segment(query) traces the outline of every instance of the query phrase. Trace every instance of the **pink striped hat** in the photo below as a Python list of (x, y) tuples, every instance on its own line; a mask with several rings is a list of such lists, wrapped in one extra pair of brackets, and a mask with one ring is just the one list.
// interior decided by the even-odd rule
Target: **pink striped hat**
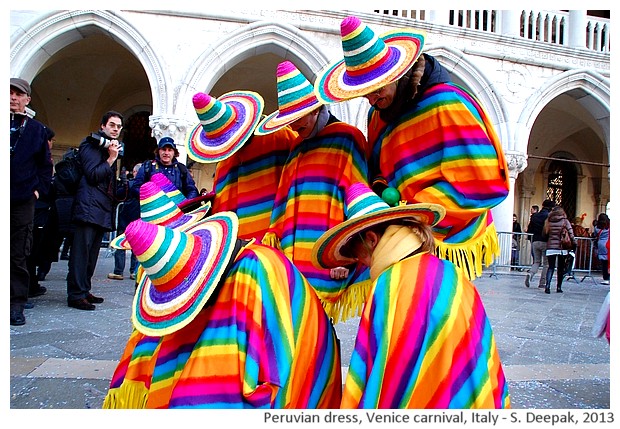
[(319, 102), (314, 92), (313, 86), (297, 68), (289, 61), (284, 61), (279, 64), (276, 71), (279, 110), (274, 112), (261, 121), (255, 132), (258, 135), (265, 135), (276, 131), (291, 123), (316, 109), (324, 103)]
[(139, 219), (132, 222), (127, 226), (125, 234), (145, 274), (140, 276), (132, 307), (132, 322), (136, 329), (145, 335), (160, 336), (175, 332), (190, 323), (203, 308), (217, 287), (233, 254), (237, 236), (238, 222), (236, 215), (232, 212), (221, 212), (193, 225), (185, 231), (153, 224)]
[(188, 156), (198, 162), (206, 163), (217, 162), (227, 158), (234, 154), (252, 136), (259, 121), (264, 107), (264, 100), (259, 94), (251, 91), (233, 91), (223, 95), (217, 99), (205, 93), (199, 93), (195, 94), (192, 101), (200, 122), (191, 132), (188, 141)]
[(395, 29), (378, 36), (355, 16), (350, 16), (341, 21), (341, 36), (344, 58), (326, 67), (319, 72), (315, 84), (315, 93), (318, 99), (324, 103), (338, 102), (366, 95), (381, 88), (386, 85), (399, 79), (410, 69), (417, 60), (423, 48), (426, 32), (409, 28)]
[(150, 180), (162, 189), (162, 190), (178, 207), (182, 212), (191, 214), (197, 211), (199, 212), (204, 210), (206, 204), (210, 204), (215, 194), (213, 192), (205, 195), (200, 195), (191, 199), (187, 199), (175, 185), (162, 173), (158, 171), (158, 173), (153, 174)]
[(445, 215), (445, 209), (441, 205), (426, 203), (404, 204), (391, 207), (365, 184), (361, 183), (355, 183), (348, 188), (345, 194), (345, 212), (348, 219), (325, 232), (316, 242), (312, 250), (311, 258), (314, 265), (321, 268), (330, 268), (352, 264), (356, 261), (342, 254), (341, 250), (354, 235), (372, 226), (385, 222), (401, 219), (413, 219), (431, 226), (439, 222)]
[[(155, 182), (150, 181), (144, 183), (140, 188), (140, 215), (142, 220), (153, 224), (165, 226), (177, 229), (185, 229), (203, 219), (207, 214), (211, 207), (210, 203), (204, 205), (192, 212), (188, 213), (184, 213), (174, 202)], [(110, 242), (111, 248), (130, 250), (130, 244), (126, 238), (126, 233), (119, 235)]]

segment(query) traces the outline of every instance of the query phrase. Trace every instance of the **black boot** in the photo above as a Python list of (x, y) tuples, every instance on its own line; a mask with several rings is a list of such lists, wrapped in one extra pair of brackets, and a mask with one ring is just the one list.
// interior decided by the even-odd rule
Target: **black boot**
[(545, 287), (545, 291), (543, 291), (547, 294), (550, 294), (550, 286), (547, 284)]
[(559, 293), (563, 293), (563, 291), (561, 287), (561, 285), (557, 286), (556, 292)]

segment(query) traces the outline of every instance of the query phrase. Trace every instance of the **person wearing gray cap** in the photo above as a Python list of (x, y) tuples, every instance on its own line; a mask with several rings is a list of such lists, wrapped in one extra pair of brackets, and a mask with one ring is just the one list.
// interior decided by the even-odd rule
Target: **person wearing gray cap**
[(38, 198), (48, 193), (52, 179), (53, 163), (48, 143), (46, 126), (28, 115), (26, 109), (31, 100), (31, 86), (26, 80), (19, 78), (10, 78), (10, 226), (11, 230), (10, 253), (10, 325), (20, 326), (25, 324), (24, 308), (28, 300), (29, 284), (29, 273), (26, 262), (32, 246), (35, 203)]

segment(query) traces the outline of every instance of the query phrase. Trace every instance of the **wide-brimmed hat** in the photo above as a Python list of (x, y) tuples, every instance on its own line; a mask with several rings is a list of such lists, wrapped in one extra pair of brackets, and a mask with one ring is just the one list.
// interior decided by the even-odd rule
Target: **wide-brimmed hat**
[(154, 224), (138, 219), (128, 225), (125, 233), (135, 255), (146, 275), (141, 276), (134, 298), (132, 310), (132, 321), (136, 329), (145, 335), (162, 336), (177, 331), (190, 323), (203, 308), (215, 290), (225, 271), (234, 250), (238, 229), (238, 220), (234, 212), (222, 212), (204, 219), (184, 231)]
[(251, 91), (235, 91), (224, 94), (217, 99), (205, 93), (198, 93), (193, 96), (193, 104), (201, 126), (192, 131), (188, 140), (188, 154), (194, 161), (206, 163), (217, 162), (232, 156), (252, 136), (259, 121), (264, 107), (264, 100), (259, 94)]
[(156, 184), (177, 206), (179, 205), (186, 199), (182, 192), (161, 172), (157, 172), (151, 176), (150, 181)]
[[(140, 216), (143, 221), (176, 229), (185, 229), (203, 219), (207, 214), (211, 207), (210, 203), (205, 204), (194, 211), (189, 213), (184, 213), (164, 191), (153, 180), (145, 183), (140, 187)], [(118, 249), (123, 249), (128, 250), (132, 248), (126, 237), (126, 233), (119, 235), (110, 241), (110, 247)]]
[(311, 256), (314, 266), (322, 268), (330, 268), (352, 264), (357, 261), (343, 255), (341, 250), (354, 235), (367, 229), (372, 226), (386, 222), (403, 219), (412, 219), (432, 226), (439, 222), (445, 215), (445, 209), (441, 205), (426, 203), (404, 204), (391, 207), (365, 184), (361, 183), (355, 183), (346, 190), (345, 197), (345, 213), (348, 219), (325, 232), (317, 241), (313, 247)]
[(423, 49), (426, 32), (410, 28), (395, 29), (378, 36), (355, 16), (350, 16), (341, 21), (341, 36), (344, 59), (327, 66), (319, 72), (315, 84), (315, 93), (318, 99), (325, 103), (338, 102), (366, 95), (388, 84), (397, 80), (407, 72), (417, 60)]
[(296, 67), (289, 61), (284, 61), (279, 64), (276, 71), (276, 75), (278, 96), (278, 103), (279, 109), (271, 114), (261, 121), (254, 134), (261, 135), (269, 134), (282, 128), (316, 109), (324, 104), (318, 100), (314, 92), (314, 87)]

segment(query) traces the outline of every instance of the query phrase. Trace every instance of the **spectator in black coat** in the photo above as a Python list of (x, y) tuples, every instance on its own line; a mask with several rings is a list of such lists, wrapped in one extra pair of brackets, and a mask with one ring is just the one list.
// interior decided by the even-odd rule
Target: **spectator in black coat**
[[(59, 247), (57, 230), (58, 218), (54, 203), (55, 197), (55, 193), (54, 186), (50, 186), (50, 189), (47, 195), (42, 195), (37, 201), (35, 205), (35, 213), (33, 227), (33, 241), (31, 253), (27, 260), (27, 264), (29, 272), (29, 298), (37, 297), (46, 293), (47, 289), (39, 284), (39, 280), (44, 279), (51, 266), (51, 263), (58, 260), (58, 253), (57, 251)], [(50, 150), (52, 149), (55, 133), (49, 126), (47, 129), (47, 139)], [(42, 273), (42, 278), (38, 275)]]
[(115, 230), (115, 209), (117, 202), (117, 159), (122, 146), (118, 140), (122, 129), (122, 115), (114, 111), (110, 111), (102, 116), (99, 133), (85, 138), (79, 146), (79, 158), (83, 174), (79, 184), (73, 207), (72, 220), (75, 225), (75, 229), (68, 267), (67, 284), (68, 306), (81, 310), (95, 310), (95, 303), (102, 303), (104, 299), (91, 294), (91, 282), (96, 266), (104, 233)]
[(543, 202), (541, 211), (532, 214), (526, 233), (532, 234), (532, 241), (533, 263), (525, 279), (525, 284), (528, 288), (531, 282), (534, 278), (542, 263), (542, 272), (538, 287), (543, 289), (546, 284), (546, 278), (548, 267), (548, 259), (546, 255), (547, 242), (547, 238), (543, 233), (544, 223), (555, 204), (552, 200), (547, 199)]
[(24, 308), (27, 303), (29, 288), (29, 274), (27, 266), (27, 258), (30, 253), (33, 237), (33, 224), (36, 201), (41, 197), (48, 194), (52, 176), (53, 164), (48, 144), (46, 127), (28, 114), (27, 106), (31, 99), (31, 88), (29, 82), (19, 78), (10, 78), (10, 227), (11, 231), (10, 246), (10, 325), (20, 326), (25, 324)]

